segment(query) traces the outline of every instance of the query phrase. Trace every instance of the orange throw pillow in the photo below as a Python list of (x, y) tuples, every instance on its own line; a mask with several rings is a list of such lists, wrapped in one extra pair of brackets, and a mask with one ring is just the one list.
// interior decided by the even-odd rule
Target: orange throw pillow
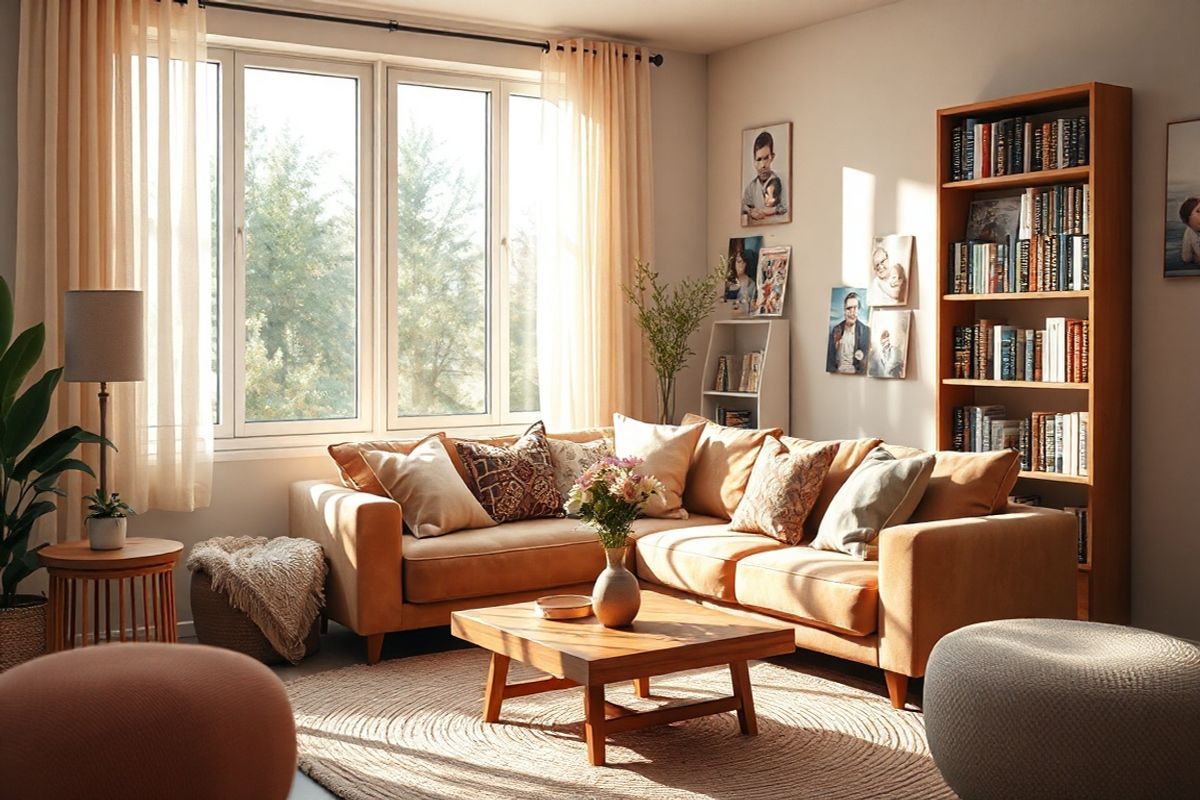
[(936, 452), (933, 473), (920, 503), (910, 518), (910, 522), (924, 522), (965, 517), (982, 516), (1003, 512), (1017, 479), (1020, 468), (1019, 455), (1014, 449), (979, 453), (951, 451)]
[(689, 413), (682, 420), (683, 425), (705, 423), (692, 456), (683, 497), (683, 506), (690, 512), (723, 519), (730, 519), (739, 506), (763, 444), (768, 438), (782, 436), (782, 429), (750, 429), (721, 426), (703, 417)]

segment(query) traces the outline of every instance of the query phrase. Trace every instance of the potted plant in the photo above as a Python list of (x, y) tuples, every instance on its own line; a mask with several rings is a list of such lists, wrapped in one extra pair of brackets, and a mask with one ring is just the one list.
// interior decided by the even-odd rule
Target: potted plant
[(715, 307), (718, 297), (718, 290), (723, 284), (726, 268), (724, 262), (703, 277), (682, 279), (672, 290), (647, 263), (637, 260), (632, 285), (622, 285), (622, 292), (637, 311), (636, 318), (649, 343), (651, 364), (657, 376), (658, 420), (660, 424), (673, 424), (675, 416), (675, 388), (677, 376), (694, 352), (689, 346), (689, 339)]
[(40, 323), (12, 338), (13, 302), (7, 283), (0, 278), (0, 456), (0, 576), (0, 671), (45, 652), (46, 599), (39, 595), (18, 595), (18, 584), (41, 566), (36, 552), (46, 544), (30, 548), (28, 542), (38, 519), (57, 510), (57, 504), (46, 495), (64, 495), (56, 483), (65, 472), (77, 471), (92, 475), (91, 467), (71, 456), (79, 445), (88, 441), (111, 447), (109, 441), (73, 425), (34, 443), (48, 416), (52, 395), (63, 373), (61, 368), (48, 371), (18, 395), (23, 382), (42, 355), (45, 336), (44, 326)]
[(564, 507), (568, 514), (578, 514), (584, 523), (596, 531), (606, 554), (607, 566), (595, 583), (592, 596), (593, 612), (605, 627), (618, 627), (631, 624), (640, 608), (640, 588), (636, 577), (625, 568), (624, 559), (632, 523), (650, 498), (662, 493), (662, 485), (656, 478), (635, 473), (632, 469), (641, 463), (641, 459), (605, 457), (585, 471), (571, 489)]
[(112, 550), (122, 548), (125, 543), (127, 518), (136, 514), (119, 496), (118, 492), (112, 492), (107, 498), (98, 488), (95, 493), (87, 498), (89, 511), (86, 520), (90, 548), (94, 550)]

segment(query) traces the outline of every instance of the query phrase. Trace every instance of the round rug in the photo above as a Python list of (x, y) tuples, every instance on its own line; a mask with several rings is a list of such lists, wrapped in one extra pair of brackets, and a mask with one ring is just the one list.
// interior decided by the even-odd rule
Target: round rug
[[(297, 726), (301, 770), (343, 798), (506, 798), (542, 795), (605, 798), (913, 798), (953, 798), (929, 755), (920, 713), (893, 710), (886, 698), (781, 661), (751, 663), (750, 672), (759, 729), (758, 737), (741, 736), (733, 712), (608, 737), (606, 767), (590, 767), (584, 742), (582, 689), (574, 688), (504, 701), (500, 724), (486, 724), (481, 719), (483, 686), (489, 661), (486, 651), (469, 649), (331, 670), (288, 683)], [(637, 710), (649, 710), (672, 701), (706, 700), (732, 693), (727, 666), (653, 678), (650, 699), (637, 699), (630, 684), (609, 685), (607, 699)], [(509, 682), (542, 676), (513, 660)]]

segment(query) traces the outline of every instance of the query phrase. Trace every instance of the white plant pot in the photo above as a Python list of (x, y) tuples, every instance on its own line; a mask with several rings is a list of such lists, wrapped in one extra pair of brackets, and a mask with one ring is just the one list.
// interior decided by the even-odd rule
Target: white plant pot
[(89, 543), (92, 550), (116, 550), (125, 546), (127, 517), (109, 517), (107, 518), (86, 518)]

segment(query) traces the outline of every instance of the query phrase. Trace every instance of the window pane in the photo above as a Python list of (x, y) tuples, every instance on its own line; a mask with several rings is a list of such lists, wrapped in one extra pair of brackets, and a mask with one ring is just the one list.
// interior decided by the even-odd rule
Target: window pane
[(486, 413), (487, 409), (487, 353), (488, 141), (489, 109), (487, 92), (404, 85), (397, 86), (396, 218), (397, 234), (398, 387), (397, 410), (400, 416)]
[(357, 416), (357, 311), (358, 83), (356, 79), (255, 68), (245, 69), (245, 420), (270, 421), (351, 418)]
[(508, 204), (509, 366), (509, 407), (512, 412), (539, 410), (536, 332), (537, 277), (536, 270), (536, 210), (538, 182), (529, 178), (539, 173), (541, 102), (538, 98), (511, 95), (509, 109)]
[(221, 395), (222, 377), (221, 344), (221, 310), (220, 306), (222, 253), (220, 196), (222, 168), (221, 155), (221, 98), (220, 63), (210, 62), (206, 65), (202, 90), (200, 119), (206, 121), (201, 127), (199, 164), (206, 165), (210, 204), (209, 233), (210, 237), (211, 301), (212, 330), (211, 337), (213, 423), (219, 425), (222, 421)]

